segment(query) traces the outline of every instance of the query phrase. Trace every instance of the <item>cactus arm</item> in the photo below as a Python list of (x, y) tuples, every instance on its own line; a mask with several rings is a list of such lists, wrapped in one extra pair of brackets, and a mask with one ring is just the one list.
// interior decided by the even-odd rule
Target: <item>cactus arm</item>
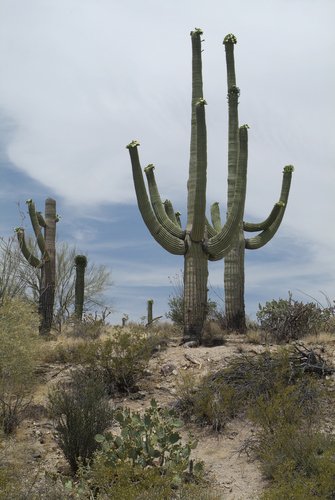
[(180, 219), (181, 214), (178, 210), (176, 213), (175, 211), (175, 215), (177, 223), (180, 227), (182, 227), (181, 218)]
[(131, 160), (134, 184), (139, 209), (143, 219), (147, 227), (154, 238), (160, 245), (172, 254), (180, 255), (184, 255), (186, 251), (186, 246), (184, 241), (172, 235), (160, 224), (155, 215), (150, 203), (146, 190), (142, 173), (137, 146), (140, 144), (136, 141), (132, 141), (127, 147), (128, 148)]
[(205, 225), (206, 194), (207, 174), (207, 137), (206, 132), (205, 109), (206, 102), (204, 99), (200, 99), (196, 105), (196, 109), (197, 151), (196, 176), (194, 206), (193, 211), (194, 217), (190, 234), (192, 241), (202, 241), (204, 237)]
[(144, 170), (147, 179), (151, 204), (156, 217), (159, 222), (168, 232), (177, 237), (183, 239), (184, 237), (184, 233), (179, 226), (173, 223), (169, 217), (168, 217), (161, 199), (156, 182), (154, 172), (154, 165), (150, 164)]
[(192, 89), (191, 122), (190, 158), (189, 163), (189, 174), (187, 188), (188, 188), (187, 209), (187, 219), (186, 230), (188, 233), (192, 230), (192, 226), (194, 219), (194, 202), (196, 185), (197, 153), (197, 141), (196, 108), (196, 104), (203, 96), (202, 70), (201, 49), (201, 40), (202, 30), (197, 28), (191, 32), (192, 50)]
[(263, 231), (258, 235), (252, 238), (245, 240), (245, 248), (253, 250), (263, 247), (267, 242), (271, 240), (276, 233), (280, 225), (284, 215), (286, 208), (289, 195), (290, 188), (292, 176), (294, 169), (293, 165), (289, 165), (284, 167), (283, 174), (282, 187), (280, 197), (279, 204), (281, 204), (281, 209), (273, 223), (269, 227)]
[(39, 225), (44, 228), (46, 227), (46, 223), (44, 218), (41, 212), (36, 212)]
[(227, 97), (228, 101), (228, 194), (227, 209), (228, 213), (233, 202), (234, 192), (234, 187), (238, 165), (239, 147), (239, 134), (238, 111), (238, 98), (240, 93), (239, 89), (236, 85), (236, 81), (234, 55), (234, 46), (237, 42), (236, 37), (232, 34), (228, 34), (224, 39), (223, 43), (225, 47), (227, 74), (227, 85), (228, 93)]
[(234, 237), (238, 231), (241, 219), (243, 215), (246, 191), (246, 182), (248, 151), (248, 125), (242, 125), (239, 130), (240, 153), (239, 156), (238, 167), (235, 185), (233, 202), (226, 221), (220, 232), (208, 240), (206, 247), (210, 260), (218, 258), (219, 256), (224, 257), (229, 251), (233, 242)]
[(217, 233), (217, 232), (213, 227), (207, 218), (206, 216), (205, 222), (206, 220), (206, 225), (207, 237), (210, 238), (216, 235)]
[(251, 232), (255, 232), (262, 231), (266, 229), (275, 221), (277, 217), (280, 213), (284, 205), (283, 202), (277, 202), (274, 206), (269, 216), (263, 221), (259, 223), (251, 223), (243, 221), (243, 227), (244, 231)]
[(222, 224), (221, 220), (219, 204), (218, 202), (214, 202), (211, 206), (211, 218), (213, 226), (216, 232), (220, 232), (222, 228)]
[(25, 236), (24, 229), (20, 227), (19, 227), (15, 229), (17, 236), (19, 245), (23, 255), (28, 262), (28, 263), (32, 265), (33, 267), (38, 268), (42, 267), (42, 261), (32, 254), (27, 245), (25, 240)]
[(26, 202), (28, 206), (28, 210), (33, 229), (35, 234), (38, 246), (42, 254), (42, 255), (47, 257), (45, 244), (45, 240), (42, 234), (40, 225), (38, 215), (35, 208), (35, 205), (32, 199), (28, 199)]
[(163, 204), (165, 212), (168, 217), (173, 223), (179, 227), (180, 227), (180, 224), (179, 224), (171, 201), (167, 199), (163, 202)]

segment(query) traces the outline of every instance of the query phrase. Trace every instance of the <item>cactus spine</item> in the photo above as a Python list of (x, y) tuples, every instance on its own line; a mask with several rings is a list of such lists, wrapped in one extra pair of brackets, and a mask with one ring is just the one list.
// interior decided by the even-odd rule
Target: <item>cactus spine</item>
[(43, 216), (40, 212), (36, 212), (35, 205), (32, 199), (27, 200), (28, 211), (39, 249), (41, 254), (40, 258), (36, 257), (28, 247), (25, 240), (25, 235), (24, 228), (20, 227), (16, 229), (18, 241), (22, 252), (29, 264), (36, 268), (41, 270), (40, 279), (39, 302), (39, 312), (41, 316), (40, 329), (40, 335), (49, 335), (52, 326), (55, 289), (56, 257), (55, 243), (56, 235), (56, 224), (59, 220), (56, 211), (56, 201), (49, 197), (45, 202), (45, 215)]
[(87, 259), (85, 255), (75, 255), (75, 268), (76, 272), (75, 283), (75, 315), (76, 319), (80, 321), (82, 320), (84, 300), (85, 278), (85, 272), (87, 265)]
[[(294, 166), (289, 165), (284, 168), (283, 174), (282, 187), (279, 200), (275, 205), (267, 219), (260, 223), (256, 224), (243, 221), (243, 213), (239, 222), (239, 228), (235, 236), (232, 248), (225, 258), (224, 267), (225, 312), (228, 329), (244, 332), (246, 327), (244, 296), (244, 265), (245, 249), (257, 249), (262, 247), (274, 236), (280, 225), (286, 209)], [(228, 135), (229, 139), (228, 158), (228, 187), (227, 206), (228, 214), (232, 210), (234, 195), (234, 186), (237, 181), (238, 169), (238, 155), (239, 141), (237, 135), (236, 117), (234, 113), (229, 112)], [(226, 56), (228, 95), (237, 92), (235, 72), (234, 53), (234, 46), (236, 39), (234, 35), (230, 34), (225, 37), (224, 41)], [(221, 223), (219, 209), (217, 203), (212, 206), (211, 214), (213, 227), (216, 231), (220, 231)], [(260, 231), (258, 235), (252, 238), (246, 239), (243, 231), (249, 232)]]
[[(133, 141), (127, 146), (131, 160), (134, 184), (139, 208), (143, 219), (154, 239), (165, 249), (173, 254), (184, 256), (184, 340), (191, 339), (201, 343), (202, 330), (207, 311), (208, 260), (216, 260), (222, 258), (229, 250), (243, 214), (246, 184), (247, 148), (247, 126), (235, 129), (240, 144), (237, 164), (236, 181), (234, 185), (234, 199), (225, 224), (217, 233), (209, 224), (205, 216), (207, 168), (207, 145), (205, 111), (206, 102), (203, 97), (201, 47), (202, 30), (196, 29), (191, 32), (192, 48), (192, 91), (190, 155), (187, 206), (187, 221), (185, 230), (181, 229), (178, 211), (173, 217), (169, 202), (162, 203), (154, 176), (154, 167), (151, 163), (145, 168), (150, 198), (147, 194), (139, 158), (137, 141)], [(229, 98), (229, 108), (233, 108), (237, 116), (238, 96), (233, 93)]]

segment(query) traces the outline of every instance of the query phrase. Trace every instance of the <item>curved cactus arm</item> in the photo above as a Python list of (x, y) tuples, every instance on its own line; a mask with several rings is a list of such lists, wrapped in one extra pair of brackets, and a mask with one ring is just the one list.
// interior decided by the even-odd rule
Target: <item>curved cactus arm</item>
[(210, 238), (216, 235), (217, 233), (217, 232), (206, 217), (205, 221), (206, 223), (207, 237)]
[(168, 199), (166, 199), (163, 203), (163, 205), (165, 212), (168, 217), (173, 223), (179, 227), (181, 227), (180, 226), (177, 220), (176, 214), (173, 207), (172, 202)]
[(154, 165), (150, 163), (144, 170), (147, 179), (151, 204), (156, 217), (160, 224), (171, 234), (179, 238), (184, 238), (184, 234), (180, 227), (172, 222), (167, 215), (159, 193), (155, 178), (154, 171)]
[(35, 234), (38, 246), (43, 256), (46, 256), (46, 253), (45, 240), (41, 231), (41, 227), (39, 221), (38, 215), (35, 208), (35, 205), (32, 199), (29, 199), (25, 202), (28, 206), (28, 210), (33, 229)]
[(192, 44), (192, 94), (191, 129), (190, 152), (188, 186), (187, 211), (187, 221), (186, 228), (187, 232), (191, 232), (194, 219), (194, 203), (196, 186), (197, 166), (197, 132), (196, 105), (199, 100), (203, 98), (202, 65), (201, 50), (201, 36), (203, 33), (201, 29), (195, 27), (195, 30), (190, 33)]
[(155, 215), (149, 200), (146, 190), (143, 177), (137, 148), (139, 144), (137, 141), (132, 141), (127, 147), (129, 151), (132, 165), (133, 178), (138, 205), (140, 211), (143, 219), (147, 227), (154, 238), (163, 248), (173, 254), (180, 255), (184, 255), (186, 251), (186, 245), (184, 241), (172, 235), (160, 224)]
[(19, 227), (15, 229), (15, 231), (17, 235), (19, 245), (23, 255), (28, 262), (28, 263), (32, 265), (33, 267), (38, 268), (42, 267), (42, 261), (32, 254), (27, 245), (25, 239), (25, 235), (24, 228), (20, 227)]
[(220, 211), (219, 203), (218, 202), (214, 202), (211, 206), (211, 218), (213, 226), (216, 232), (220, 232), (222, 228), (222, 225)]
[(284, 205), (283, 202), (277, 202), (274, 206), (269, 216), (263, 221), (259, 223), (251, 223), (243, 221), (243, 227), (244, 231), (251, 232), (255, 232), (262, 231), (266, 229), (275, 221), (277, 217), (280, 213)]
[(280, 225), (284, 215), (286, 208), (288, 200), (291, 183), (292, 175), (294, 168), (291, 164), (284, 167), (283, 174), (282, 186), (280, 198), (278, 205), (281, 205), (281, 208), (276, 218), (272, 224), (258, 235), (252, 238), (245, 240), (245, 248), (253, 250), (263, 247), (267, 242), (271, 240), (276, 233)]
[(177, 223), (181, 228), (182, 226), (181, 220), (180, 216), (181, 218), (181, 214), (178, 210), (176, 213), (175, 211), (175, 215)]
[(246, 190), (247, 163), (248, 155), (248, 125), (242, 125), (239, 130), (240, 151), (235, 185), (233, 202), (228, 214), (226, 222), (219, 233), (208, 240), (206, 247), (210, 260), (224, 257), (230, 250), (235, 235), (238, 230), (244, 209)]
[(46, 228), (46, 223), (44, 218), (41, 212), (36, 212), (37, 216), (38, 222), (41, 227)]
[(205, 114), (205, 108), (206, 102), (202, 97), (196, 104), (196, 126), (197, 150), (196, 175), (195, 180), (195, 196), (193, 200), (194, 205), (192, 210), (194, 215), (190, 234), (192, 241), (198, 242), (204, 240), (205, 222), (206, 198), (207, 170), (207, 140)]

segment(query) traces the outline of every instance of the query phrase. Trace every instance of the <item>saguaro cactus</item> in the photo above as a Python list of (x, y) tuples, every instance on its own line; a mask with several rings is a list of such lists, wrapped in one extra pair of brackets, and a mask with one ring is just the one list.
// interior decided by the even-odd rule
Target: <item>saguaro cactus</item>
[(85, 272), (87, 265), (87, 259), (85, 255), (75, 255), (75, 268), (76, 272), (75, 283), (75, 315), (76, 319), (80, 321), (82, 320), (84, 299), (85, 277)]
[[(246, 327), (244, 296), (244, 265), (245, 249), (257, 249), (262, 247), (274, 236), (280, 225), (286, 209), (290, 188), (292, 173), (294, 169), (292, 165), (284, 166), (282, 185), (279, 201), (274, 206), (268, 218), (262, 222), (254, 224), (243, 221), (243, 212), (238, 224), (239, 228), (234, 237), (234, 242), (230, 250), (225, 258), (224, 267), (225, 313), (227, 324), (227, 328), (241, 332), (245, 331)], [(229, 139), (228, 156), (228, 185), (227, 208), (228, 214), (233, 209), (235, 186), (238, 174), (238, 156), (239, 140), (237, 133), (236, 116), (234, 110), (230, 108), (228, 135)], [(225, 37), (224, 42), (226, 55), (227, 75), (228, 95), (232, 92), (236, 92), (236, 84), (234, 54), (234, 46), (237, 41), (234, 35), (230, 34)], [(212, 223), (217, 232), (221, 230), (221, 223), (219, 207), (217, 203), (211, 206)], [(244, 232), (261, 232), (256, 236), (249, 239), (245, 238)]]
[[(41, 258), (36, 257), (26, 244), (24, 228), (20, 227), (16, 229), (19, 244), (22, 252), (29, 264), (36, 268), (41, 270), (39, 298), (39, 312), (41, 316), (40, 332), (43, 336), (49, 334), (52, 326), (55, 288), (56, 251), (55, 250), (56, 226), (58, 219), (56, 212), (56, 201), (48, 197), (45, 202), (45, 215), (43, 216), (41, 212), (36, 212), (35, 205), (32, 199), (27, 200), (28, 210), (38, 247), (41, 253)], [(44, 236), (42, 233), (42, 228), (44, 231)]]
[[(200, 343), (204, 320), (206, 316), (207, 298), (208, 260), (222, 259), (229, 250), (243, 213), (246, 184), (247, 146), (247, 127), (243, 126), (239, 129), (236, 121), (236, 132), (239, 146), (236, 179), (234, 186), (234, 199), (225, 224), (217, 233), (207, 222), (205, 215), (206, 199), (207, 159), (207, 146), (205, 112), (205, 101), (203, 97), (201, 46), (202, 30), (196, 29), (191, 32), (192, 48), (192, 78), (191, 133), (187, 207), (187, 221), (185, 231), (181, 227), (178, 213), (174, 216), (169, 203), (162, 203), (154, 176), (154, 167), (151, 163), (145, 169), (149, 189), (150, 201), (146, 190), (138, 153), (139, 142), (133, 140), (128, 146), (132, 165), (133, 177), (138, 205), (143, 219), (154, 239), (165, 249), (173, 254), (184, 256), (184, 340), (194, 339)], [(237, 116), (238, 92), (231, 92), (228, 97), (229, 106)]]

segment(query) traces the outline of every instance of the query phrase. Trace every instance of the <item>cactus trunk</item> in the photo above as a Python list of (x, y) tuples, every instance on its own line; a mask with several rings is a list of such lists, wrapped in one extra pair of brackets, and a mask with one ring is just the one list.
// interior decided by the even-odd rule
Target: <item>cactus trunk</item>
[(227, 330), (233, 330), (242, 333), (246, 331), (245, 305), (244, 300), (244, 285), (245, 281), (244, 270), (244, 259), (245, 249), (244, 236), (242, 230), (240, 230), (233, 247), (225, 258), (224, 265), (224, 280), (225, 302), (225, 322)]
[(40, 332), (43, 336), (49, 334), (52, 326), (55, 290), (56, 257), (55, 238), (56, 240), (56, 223), (57, 219), (56, 212), (56, 204), (55, 200), (48, 198), (45, 203), (45, 223), (44, 232), (45, 250), (47, 257), (42, 268), (42, 284), (40, 292), (39, 307), (41, 317)]
[(208, 270), (208, 257), (201, 247), (201, 243), (192, 242), (191, 246), (184, 259), (184, 341), (195, 340), (201, 344), (203, 326), (207, 313), (207, 292)]
[(84, 303), (85, 275), (85, 271), (87, 266), (87, 260), (86, 256), (82, 255), (77, 255), (75, 258), (75, 268), (76, 272), (75, 283), (75, 315), (76, 319), (80, 321), (82, 320)]

